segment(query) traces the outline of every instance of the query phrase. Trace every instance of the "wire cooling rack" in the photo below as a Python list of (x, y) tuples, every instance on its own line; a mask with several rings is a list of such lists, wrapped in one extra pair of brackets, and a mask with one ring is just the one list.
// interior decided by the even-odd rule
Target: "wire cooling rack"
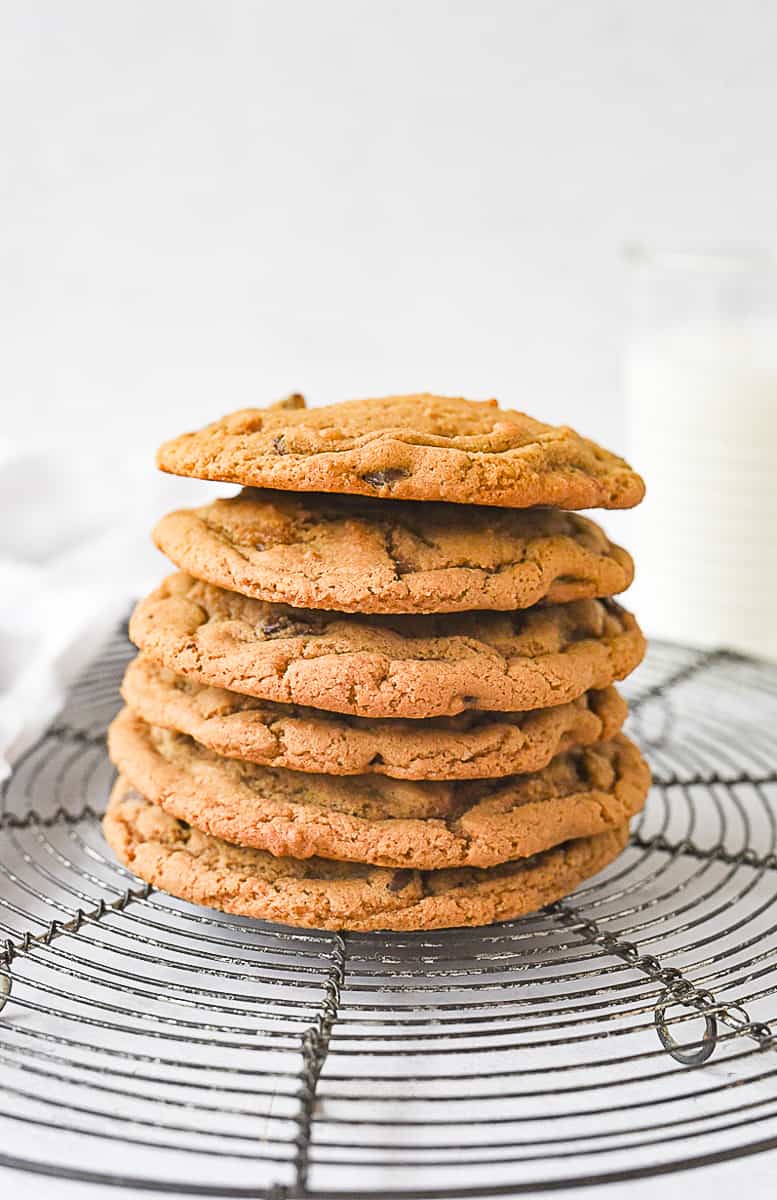
[(0, 821), (0, 1164), (50, 1175), (164, 1192), (241, 1197), (454, 1197), (500, 1195), (645, 1176), (733, 1158), (777, 1145), (777, 668), (730, 655), (657, 644), (629, 684), (632, 730), (650, 755), (656, 783), (626, 853), (599, 877), (536, 916), (488, 928), (403, 935), (343, 935), (293, 930), (198, 909), (147, 888), (112, 860), (97, 821), (113, 778), (102, 741), (130, 645), (119, 635), (73, 690), (59, 720), (22, 759), (4, 790)]

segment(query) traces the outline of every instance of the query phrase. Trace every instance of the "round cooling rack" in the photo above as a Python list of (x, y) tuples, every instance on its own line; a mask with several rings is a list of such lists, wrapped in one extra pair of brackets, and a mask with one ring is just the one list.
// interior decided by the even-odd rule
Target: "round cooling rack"
[(0, 1164), (49, 1175), (180, 1194), (268, 1198), (495, 1196), (643, 1177), (742, 1156), (777, 1146), (777, 668), (735, 656), (657, 644), (626, 689), (632, 704), (630, 727), (651, 758), (656, 783), (624, 856), (569, 898), (530, 918), (488, 928), (403, 935), (338, 935), (297, 930), (219, 915), (152, 891), (115, 863), (101, 836), (98, 818), (113, 778), (103, 741), (130, 648), (122, 634), (77, 685), (54, 727), (22, 758), (4, 789), (0, 821)]

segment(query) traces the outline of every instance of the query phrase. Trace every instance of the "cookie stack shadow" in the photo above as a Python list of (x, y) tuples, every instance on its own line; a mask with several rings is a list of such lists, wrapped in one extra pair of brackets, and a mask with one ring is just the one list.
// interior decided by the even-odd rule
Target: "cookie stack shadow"
[(121, 690), (126, 704), (109, 730), (110, 755), (119, 772), (104, 822), (105, 835), (118, 858), (143, 880), (178, 897), (220, 910), (299, 926), (356, 930), (409, 930), (483, 924), (519, 916), (561, 898), (616, 857), (647, 794), (650, 773), (637, 747), (621, 731), (627, 707), (613, 686), (641, 661), (645, 643), (634, 618), (612, 598), (632, 582), (632, 559), (576, 508), (627, 508), (641, 500), (643, 483), (624, 461), (565, 428), (555, 428), (487, 403), (419, 396), (352, 402), (307, 411), (298, 396), (270, 409), (245, 410), (162, 446), (158, 465), (173, 473), (245, 485), (238, 495), (164, 517), (153, 533), (157, 544), (179, 570), (136, 607), (129, 630), (141, 653), (128, 667)]

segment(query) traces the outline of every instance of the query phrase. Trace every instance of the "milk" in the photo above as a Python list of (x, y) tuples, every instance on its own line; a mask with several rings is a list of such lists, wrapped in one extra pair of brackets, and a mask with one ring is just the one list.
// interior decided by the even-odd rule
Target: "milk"
[(723, 647), (777, 660), (777, 317), (771, 319), (694, 322), (671, 330), (648, 333), (634, 340), (626, 361), (632, 461), (647, 480), (647, 498), (634, 519), (633, 550), (638, 569), (633, 603), (648, 634), (701, 647)]

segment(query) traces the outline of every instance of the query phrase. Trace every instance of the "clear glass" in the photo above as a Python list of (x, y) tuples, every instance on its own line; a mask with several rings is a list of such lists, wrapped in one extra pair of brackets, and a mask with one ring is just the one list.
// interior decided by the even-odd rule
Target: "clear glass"
[(638, 574), (635, 602), (648, 634), (701, 646), (720, 646), (777, 660), (777, 268), (768, 254), (707, 254), (639, 251), (630, 253), (632, 317), (625, 362), (631, 457), (646, 478), (649, 494), (634, 520), (634, 550)]

